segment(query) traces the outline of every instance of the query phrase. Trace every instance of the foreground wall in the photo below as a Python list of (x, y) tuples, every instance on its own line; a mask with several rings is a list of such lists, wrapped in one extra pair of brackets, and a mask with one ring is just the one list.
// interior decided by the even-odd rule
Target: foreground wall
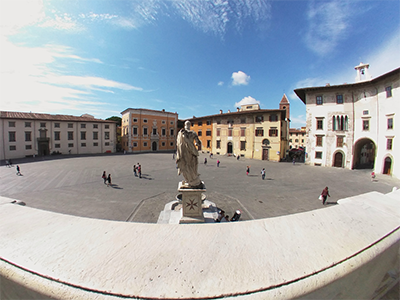
[(233, 297), (242, 299), (371, 299), (388, 271), (398, 266), (400, 231), (400, 190), (386, 195), (375, 192), (341, 200), (338, 205), (304, 213), (273, 218), (233, 223), (178, 225), (140, 224), (91, 219), (53, 213), (10, 203), (11, 199), (0, 197), (0, 255), (1, 299), (25, 298), (34, 299), (115, 299), (119, 298), (164, 299), (191, 299)]

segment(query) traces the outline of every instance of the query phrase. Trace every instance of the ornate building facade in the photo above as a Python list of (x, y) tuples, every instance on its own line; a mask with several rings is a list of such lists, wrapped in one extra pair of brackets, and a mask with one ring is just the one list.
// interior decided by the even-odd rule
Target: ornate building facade
[(307, 152), (306, 163), (318, 166), (327, 166), (342, 167), (350, 169), (371, 169), (377, 173), (392, 174), (400, 179), (400, 164), (395, 160), (400, 148), (400, 141), (398, 135), (396, 138), (396, 127), (400, 122), (400, 67), (394, 70), (373, 79), (368, 75), (369, 64), (361, 64), (355, 67), (357, 74), (356, 83), (331, 86), (299, 88), (294, 91), (306, 105), (307, 117), (306, 123), (307, 133)]

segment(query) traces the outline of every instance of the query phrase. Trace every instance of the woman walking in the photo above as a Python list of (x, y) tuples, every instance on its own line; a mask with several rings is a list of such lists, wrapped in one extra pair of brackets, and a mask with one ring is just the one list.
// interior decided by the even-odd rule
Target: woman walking
[(328, 195), (330, 198), (328, 187), (325, 187), (322, 192), (321, 195), (323, 198), (323, 205), (325, 205)]

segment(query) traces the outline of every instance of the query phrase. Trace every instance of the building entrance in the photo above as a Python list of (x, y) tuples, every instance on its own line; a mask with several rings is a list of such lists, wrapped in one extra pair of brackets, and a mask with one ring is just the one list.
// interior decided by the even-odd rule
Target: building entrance
[(372, 169), (374, 168), (375, 156), (375, 145), (373, 141), (367, 138), (365, 138), (356, 142), (354, 146), (353, 167), (353, 169)]
[(391, 175), (389, 174), (391, 174), (391, 170), (392, 160), (390, 157), (386, 157), (384, 163), (384, 167), (383, 174)]
[(337, 152), (336, 154), (335, 152), (334, 158), (334, 162), (333, 166), (336, 167), (343, 167), (343, 154), (341, 152)]
[(157, 151), (157, 142), (152, 142), (152, 151)]
[(267, 148), (263, 148), (262, 151), (262, 160), (269, 160), (269, 149)]
[(232, 154), (233, 152), (233, 147), (232, 142), (228, 142), (227, 147), (227, 152), (228, 154)]

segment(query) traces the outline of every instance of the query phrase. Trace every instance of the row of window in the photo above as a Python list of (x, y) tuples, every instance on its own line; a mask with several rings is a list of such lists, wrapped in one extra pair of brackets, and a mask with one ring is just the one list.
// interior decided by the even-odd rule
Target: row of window
[[(16, 122), (14, 121), (9, 121), (9, 127), (16, 127)], [(27, 128), (32, 127), (32, 122), (25, 122), (25, 127)], [(46, 124), (48, 123), (42, 122), (40, 124), (41, 129), (42, 128), (46, 128)], [(60, 124), (62, 123), (54, 123), (54, 127), (56, 128), (60, 128)], [(74, 123), (68, 123), (68, 128), (73, 128)], [(98, 124), (91, 124), (93, 125), (93, 129), (98, 129)], [(86, 125), (88, 124), (80, 124), (80, 128), (86, 128)], [(105, 129), (109, 129), (109, 125), (105, 125)]]
[[(16, 145), (10, 145), (9, 148), (10, 151), (16, 151), (17, 149)], [(25, 145), (25, 150), (30, 150), (32, 149), (32, 145)], [(54, 148), (58, 148), (57, 149), (61, 148), (61, 144), (56, 143), (55, 145), (54, 143)], [(74, 143), (68, 143), (68, 148), (72, 148), (74, 147)], [(98, 147), (99, 145), (99, 143), (95, 142), (93, 143), (93, 147)], [(81, 143), (80, 146), (84, 148), (85, 147), (87, 147), (87, 144), (85, 143)], [(105, 142), (104, 146), (110, 146), (110, 144), (109, 142)]]
[[(274, 114), (270, 114), (272, 115), (269, 115), (269, 120), (270, 122), (274, 122), (278, 121), (278, 115)], [(259, 115), (255, 117), (255, 122), (262, 122), (264, 121), (264, 117), (263, 115)], [(235, 122), (233, 118), (227, 120), (227, 124), (234, 124)], [(246, 122), (246, 118), (244, 117), (240, 119), (240, 123), (243, 124), (247, 123)], [(203, 125), (203, 121), (198, 121), (197, 124), (198, 126), (202, 126)], [(210, 120), (206, 120), (206, 125), (211, 125), (211, 121)], [(216, 122), (217, 124), (221, 124), (221, 119), (217, 119)], [(195, 124), (193, 121), (191, 124), (192, 128)]]
[[(241, 151), (245, 151), (246, 149), (246, 141), (240, 141), (240, 149)], [(222, 141), (218, 140), (216, 142), (216, 149), (221, 149), (221, 142)]]
[[(263, 137), (264, 135), (264, 129), (261, 127), (257, 127), (255, 131), (255, 136), (258, 137)], [(274, 128), (270, 128), (272, 129), (269, 129), (269, 136), (272, 137), (277, 137), (278, 135), (278, 129)], [(241, 137), (245, 137), (246, 135), (246, 128), (240, 128), (240, 135)], [(231, 137), (233, 136), (233, 130), (234, 129), (230, 128), (228, 130), (228, 136)], [(216, 136), (221, 136), (221, 128), (217, 128), (216, 131)], [(207, 136), (211, 136), (211, 131), (207, 131), (206, 134)], [(201, 131), (198, 131), (198, 135), (201, 136)]]
[[(132, 119), (133, 123), (138, 123), (139, 121), (139, 119), (138, 118), (134, 118)], [(148, 123), (148, 119), (145, 118), (143, 119), (142, 120), (143, 123)], [(167, 121), (163, 120), (162, 119), (161, 124), (166, 124), (166, 122)], [(170, 121), (170, 125), (174, 125), (174, 121)]]
[[(14, 131), (9, 131), (9, 142), (16, 142), (16, 132)], [(30, 131), (26, 131), (25, 134), (25, 141), (32, 141), (32, 132)], [(61, 139), (61, 132), (55, 130), (54, 135), (54, 140), (56, 140), (56, 141)], [(68, 140), (74, 140), (74, 133), (73, 131), (69, 131), (68, 133), (67, 131), (67, 136)], [(81, 140), (86, 140), (86, 132), (82, 130), (81, 135)], [(110, 135), (109, 132), (104, 132), (104, 139), (106, 140), (110, 139)], [(93, 132), (93, 140), (98, 140), (98, 132)], [(40, 135), (41, 138), (45, 138), (46, 136), (44, 136)]]
[[(299, 139), (295, 139), (295, 143), (298, 143), (299, 141)], [(301, 139), (301, 142), (304, 143), (304, 139)], [(292, 142), (292, 139), (289, 139), (289, 142)]]
[[(138, 136), (138, 127), (134, 126), (132, 128), (132, 135), (134, 136)], [(143, 136), (147, 136), (148, 134), (148, 127), (143, 127)], [(166, 128), (162, 128), (161, 130), (161, 134), (162, 136), (166, 136), (166, 132), (167, 132)], [(153, 136), (158, 134), (157, 128), (156, 127), (152, 129), (152, 134)], [(174, 129), (172, 128), (170, 128), (170, 136), (174, 136)]]
[[(347, 131), (348, 129), (348, 122), (349, 120), (347, 116), (333, 116), (332, 119), (332, 127), (333, 131)], [(317, 130), (322, 130), (324, 129), (323, 122), (323, 118), (316, 118), (316, 126)], [(368, 120), (363, 120), (363, 130), (367, 132), (370, 128), (369, 124), (369, 120), (367, 119)], [(387, 129), (389, 130), (393, 129), (393, 118), (388, 118), (387, 121)]]
[[(387, 86), (385, 89), (386, 94), (386, 98), (388, 98), (392, 97), (392, 88), (391, 86)], [(342, 104), (344, 103), (343, 96), (342, 94), (337, 94), (336, 97), (336, 103), (338, 104)], [(316, 95), (316, 105), (323, 105), (323, 97), (322, 95), (318, 95), (317, 97)]]
[[(344, 143), (344, 137), (338, 136), (336, 138), (336, 147), (340, 148), (343, 147)], [(316, 146), (318, 147), (322, 147), (323, 145), (323, 136), (321, 135), (317, 135), (316, 138)], [(387, 138), (387, 142), (386, 147), (387, 150), (392, 150), (393, 140), (393, 138)]]
[[(134, 142), (132, 143), (133, 147), (133, 148), (137, 148), (138, 146), (138, 142)], [(143, 147), (148, 147), (148, 142), (144, 141), (146, 142), (143, 142)], [(165, 142), (161, 142), (161, 146), (164, 147), (166, 146), (166, 143)], [(170, 142), (170, 147), (173, 147), (174, 146), (174, 142)], [(128, 146), (128, 142), (127, 141), (126, 146)]]

